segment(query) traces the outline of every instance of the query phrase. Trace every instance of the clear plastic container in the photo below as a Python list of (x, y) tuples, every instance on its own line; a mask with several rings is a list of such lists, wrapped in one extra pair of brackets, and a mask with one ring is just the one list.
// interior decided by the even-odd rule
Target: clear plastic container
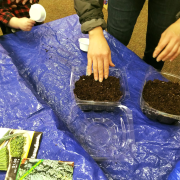
[(130, 96), (127, 83), (125, 70), (122, 69), (122, 70), (114, 68), (109, 68), (109, 76), (113, 76), (120, 79), (120, 90), (123, 94), (120, 100), (116, 102), (102, 101), (95, 101), (81, 100), (75, 95), (73, 91), (75, 87), (75, 82), (79, 80), (80, 76), (85, 75), (86, 75), (86, 67), (73, 67), (71, 73), (70, 85), (72, 97), (75, 99), (76, 103), (81, 109), (82, 110), (87, 111), (91, 110), (98, 111), (106, 110), (104, 111), (112, 111), (118, 106), (122, 103), (121, 102), (129, 98)]
[[(140, 100), (140, 104), (142, 112), (150, 119), (154, 120), (155, 121), (159, 121), (157, 122), (168, 124), (172, 124), (180, 120), (180, 115), (175, 115), (166, 113), (153, 108), (146, 102), (145, 101), (142, 96), (143, 89), (142, 87), (141, 97)], [(180, 83), (180, 77), (178, 76), (173, 75), (168, 73), (161, 73), (161, 74), (157, 72), (153, 71), (149, 71), (146, 76), (145, 79), (145, 81), (143, 87), (146, 83), (147, 81), (151, 80), (158, 79), (162, 81), (168, 82), (169, 81), (176, 82)]]
[(96, 161), (113, 160), (120, 160), (125, 156), (123, 156), (127, 151), (131, 149), (134, 142), (134, 134), (133, 123), (132, 112), (126, 107), (121, 105), (117, 107), (115, 111), (111, 112), (105, 112), (107, 111), (100, 112), (96, 112), (92, 111), (86, 112), (81, 111), (79, 107), (75, 105), (72, 107), (70, 116), (68, 121), (68, 127), (82, 146)]

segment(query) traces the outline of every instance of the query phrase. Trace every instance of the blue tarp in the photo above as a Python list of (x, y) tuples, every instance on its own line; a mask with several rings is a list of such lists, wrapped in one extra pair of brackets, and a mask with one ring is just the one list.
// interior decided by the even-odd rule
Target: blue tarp
[[(73, 178), (81, 180), (88, 179), (94, 180), (95, 179), (100, 180), (98, 179), (106, 180), (107, 178), (104, 174), (100, 168), (93, 159), (89, 156), (75, 139), (73, 135), (69, 131), (61, 119), (59, 119), (55, 113), (46, 103), (42, 101), (34, 91), (31, 86), (27, 83), (20, 77), (16, 68), (12, 62), (6, 51), (0, 45), (0, 127), (4, 127), (8, 128), (29, 130), (43, 132), (43, 135), (38, 154), (37, 158), (56, 160), (70, 161), (74, 161), (75, 165)], [(0, 171), (0, 180), (3, 180), (5, 177), (5, 171)]]
[[(20, 32), (0, 37), (0, 43), (8, 53), (22, 78), (18, 76), (16, 71), (12, 72), (11, 68), (14, 67), (9, 61), (10, 66), (4, 59), (2, 62), (1, 79), (7, 84), (7, 95), (1, 90), (2, 101), (1, 99), (2, 106), (2, 126), (17, 128), (34, 129), (44, 132), (44, 138), (38, 154), (38, 158), (63, 159), (74, 160), (76, 165), (74, 179), (105, 179), (101, 171), (89, 156), (82, 149), (65, 127), (62, 123), (68, 125), (70, 117), (70, 110), (75, 104), (70, 92), (70, 75), (72, 66), (86, 66), (87, 62), (87, 53), (80, 51), (78, 43), (78, 38), (88, 36), (81, 33), (80, 26), (77, 15), (73, 15), (68, 17), (44, 24), (33, 28), (32, 32)], [(140, 106), (140, 98), (145, 76), (150, 66), (144, 63), (141, 59), (110, 35), (106, 31), (104, 33), (112, 52), (112, 59), (117, 68), (126, 68), (127, 80), (131, 98), (127, 100), (122, 104), (132, 110), (133, 116), (135, 143), (130, 150), (131, 151), (126, 153), (123, 160), (111, 161), (97, 162), (109, 179), (156, 180), (163, 180), (167, 178), (177, 163), (180, 159), (180, 133), (179, 124), (173, 125), (167, 125), (158, 123), (148, 119), (141, 111)], [(24, 104), (15, 105), (17, 101), (24, 101)], [(51, 107), (58, 117), (55, 116), (51, 109), (47, 107), (46, 103)], [(11, 85), (8, 80), (12, 76), (15, 80), (15, 82), (11, 80)], [(35, 98), (39, 96), (45, 103), (43, 105), (40, 100)], [(2, 57), (7, 56), (2, 51)], [(8, 69), (6, 73), (4, 66)], [(29, 87), (35, 95), (30, 92)], [(22, 81), (21, 85), (17, 84)]]

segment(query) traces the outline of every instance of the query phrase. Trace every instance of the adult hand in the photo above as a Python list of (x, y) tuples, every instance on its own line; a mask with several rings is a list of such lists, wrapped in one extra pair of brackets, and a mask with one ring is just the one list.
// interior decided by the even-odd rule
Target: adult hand
[(24, 17), (23, 18), (19, 18), (18, 23), (19, 28), (24, 31), (31, 31), (31, 30), (35, 23), (36, 22), (28, 18)]
[(173, 61), (180, 53), (180, 19), (178, 20), (167, 28), (162, 34), (159, 42), (157, 47), (156, 47), (154, 52), (153, 55), (154, 58), (157, 57), (157, 61), (164, 61), (168, 60)]
[(22, 2), (23, 5), (25, 5), (27, 1), (31, 1), (29, 2), (32, 3), (32, 0), (11, 0), (12, 3), (17, 3)]
[(107, 42), (103, 34), (103, 31), (101, 27), (97, 27), (95, 28), (89, 32), (89, 38), (90, 42), (88, 52), (88, 63), (87, 68), (88, 74), (89, 76), (92, 72), (92, 65), (93, 67), (94, 79), (96, 80), (100, 79), (99, 80), (101, 83), (103, 80), (103, 78), (107, 79), (109, 74), (109, 65), (112, 66), (116, 66), (112, 63), (111, 56), (111, 52)]

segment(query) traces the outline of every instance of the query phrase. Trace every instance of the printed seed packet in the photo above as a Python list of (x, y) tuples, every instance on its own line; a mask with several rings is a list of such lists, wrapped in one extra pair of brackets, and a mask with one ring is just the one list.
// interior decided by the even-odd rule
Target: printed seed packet
[(73, 178), (73, 176), (74, 162), (59, 161), (55, 160), (40, 159), (20, 158), (16, 158), (12, 157), (10, 163), (9, 167), (6, 174), (5, 180), (72, 180)]
[(36, 158), (40, 143), (42, 135), (42, 132), (31, 131), (23, 130), (18, 130), (6, 128), (0, 128), (0, 170), (6, 171), (8, 168), (9, 163), (11, 159), (11, 157), (22, 158)]

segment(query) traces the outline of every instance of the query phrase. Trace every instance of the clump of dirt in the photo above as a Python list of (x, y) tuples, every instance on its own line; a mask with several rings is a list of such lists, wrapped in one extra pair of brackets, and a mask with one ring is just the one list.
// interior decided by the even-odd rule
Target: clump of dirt
[(146, 83), (143, 90), (143, 99), (153, 108), (163, 112), (176, 115), (180, 115), (180, 84), (178, 83), (161, 81), (157, 79), (156, 79), (152, 81), (151, 80)]
[(75, 82), (75, 86), (74, 93), (77, 97), (78, 98), (82, 100), (101, 101), (113, 101), (111, 102), (119, 101), (121, 98), (123, 94), (120, 90), (120, 79), (112, 76), (110, 76), (106, 79), (103, 79), (103, 82), (95, 81), (94, 79), (94, 75), (92, 74), (89, 76), (88, 76), (83, 75), (82, 77), (81, 75), (79, 80)]

